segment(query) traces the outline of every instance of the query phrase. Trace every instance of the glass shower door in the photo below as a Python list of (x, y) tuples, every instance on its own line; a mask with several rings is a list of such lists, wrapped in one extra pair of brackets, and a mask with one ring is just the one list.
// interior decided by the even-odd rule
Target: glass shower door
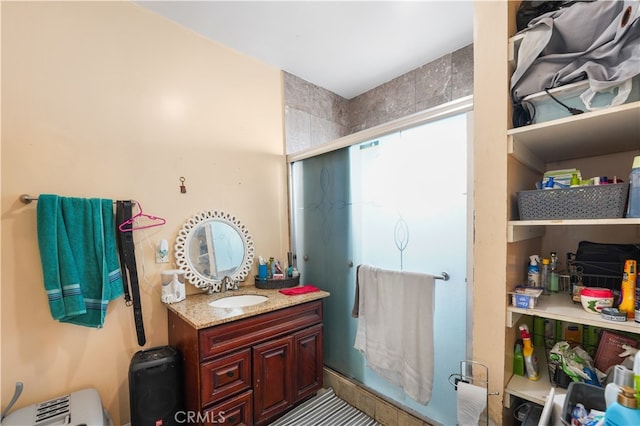
[[(409, 129), (296, 163), (292, 165), (294, 249), (304, 282), (314, 284), (332, 294), (325, 301), (325, 364), (330, 367), (429, 419), (445, 424), (456, 424), (456, 394), (448, 379), (449, 375), (458, 371), (460, 361), (466, 359), (466, 314), (467, 222), (467, 116), (461, 114)], [(408, 398), (401, 389), (386, 382), (367, 367), (364, 357), (353, 348), (357, 323), (351, 316), (355, 290), (355, 271), (358, 264), (367, 264), (386, 269), (428, 273), (436, 275), (446, 272), (451, 276), (449, 281), (435, 281), (434, 336), (434, 373), (432, 397), (428, 405), (422, 405)]]

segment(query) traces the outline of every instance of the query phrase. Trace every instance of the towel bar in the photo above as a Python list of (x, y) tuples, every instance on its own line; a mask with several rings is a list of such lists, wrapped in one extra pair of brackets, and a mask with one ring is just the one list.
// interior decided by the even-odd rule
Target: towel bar
[(445, 272), (442, 272), (441, 275), (436, 275), (435, 274), (434, 279), (439, 280), (448, 281), (450, 278), (449, 274)]
[[(38, 201), (39, 197), (37, 196), (33, 196), (26, 194), (22, 194), (19, 199), (20, 199), (21, 202), (25, 204), (29, 204), (33, 201)], [(134, 204), (136, 202), (132, 200)], [(116, 202), (117, 201), (112, 202), (115, 204)]]

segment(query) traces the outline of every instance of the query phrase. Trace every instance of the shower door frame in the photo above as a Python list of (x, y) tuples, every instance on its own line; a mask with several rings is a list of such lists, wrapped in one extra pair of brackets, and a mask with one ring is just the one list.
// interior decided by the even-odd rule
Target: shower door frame
[(465, 345), (466, 359), (472, 359), (473, 281), (473, 223), (473, 205), (474, 191), (473, 184), (474, 178), (473, 157), (473, 96), (468, 96), (436, 107), (346, 136), (324, 144), (293, 154), (287, 155), (288, 173), (290, 245), (292, 253), (297, 253), (295, 242), (295, 227), (293, 211), (292, 176), (292, 163), (340, 149), (363, 143), (383, 136), (441, 120), (456, 115), (466, 114), (467, 122), (467, 216), (466, 255), (466, 328)]

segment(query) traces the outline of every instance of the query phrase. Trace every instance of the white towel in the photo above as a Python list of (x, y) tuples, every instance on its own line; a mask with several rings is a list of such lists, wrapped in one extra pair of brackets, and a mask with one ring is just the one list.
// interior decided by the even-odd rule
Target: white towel
[(433, 275), (406, 272), (390, 271), (362, 264), (358, 270), (359, 294), (359, 316), (355, 343), (354, 347), (363, 353), (370, 368), (386, 380), (402, 388), (409, 397), (422, 404), (427, 404), (431, 397), (433, 378), (433, 297), (434, 279)]

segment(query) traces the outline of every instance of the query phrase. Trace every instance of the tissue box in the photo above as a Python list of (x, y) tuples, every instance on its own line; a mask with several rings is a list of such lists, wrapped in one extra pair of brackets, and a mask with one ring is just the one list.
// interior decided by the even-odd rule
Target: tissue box
[(519, 308), (532, 309), (536, 306), (538, 297), (542, 294), (543, 290), (540, 288), (524, 287), (520, 286), (515, 288), (515, 291), (509, 293), (512, 298), (512, 305)]

